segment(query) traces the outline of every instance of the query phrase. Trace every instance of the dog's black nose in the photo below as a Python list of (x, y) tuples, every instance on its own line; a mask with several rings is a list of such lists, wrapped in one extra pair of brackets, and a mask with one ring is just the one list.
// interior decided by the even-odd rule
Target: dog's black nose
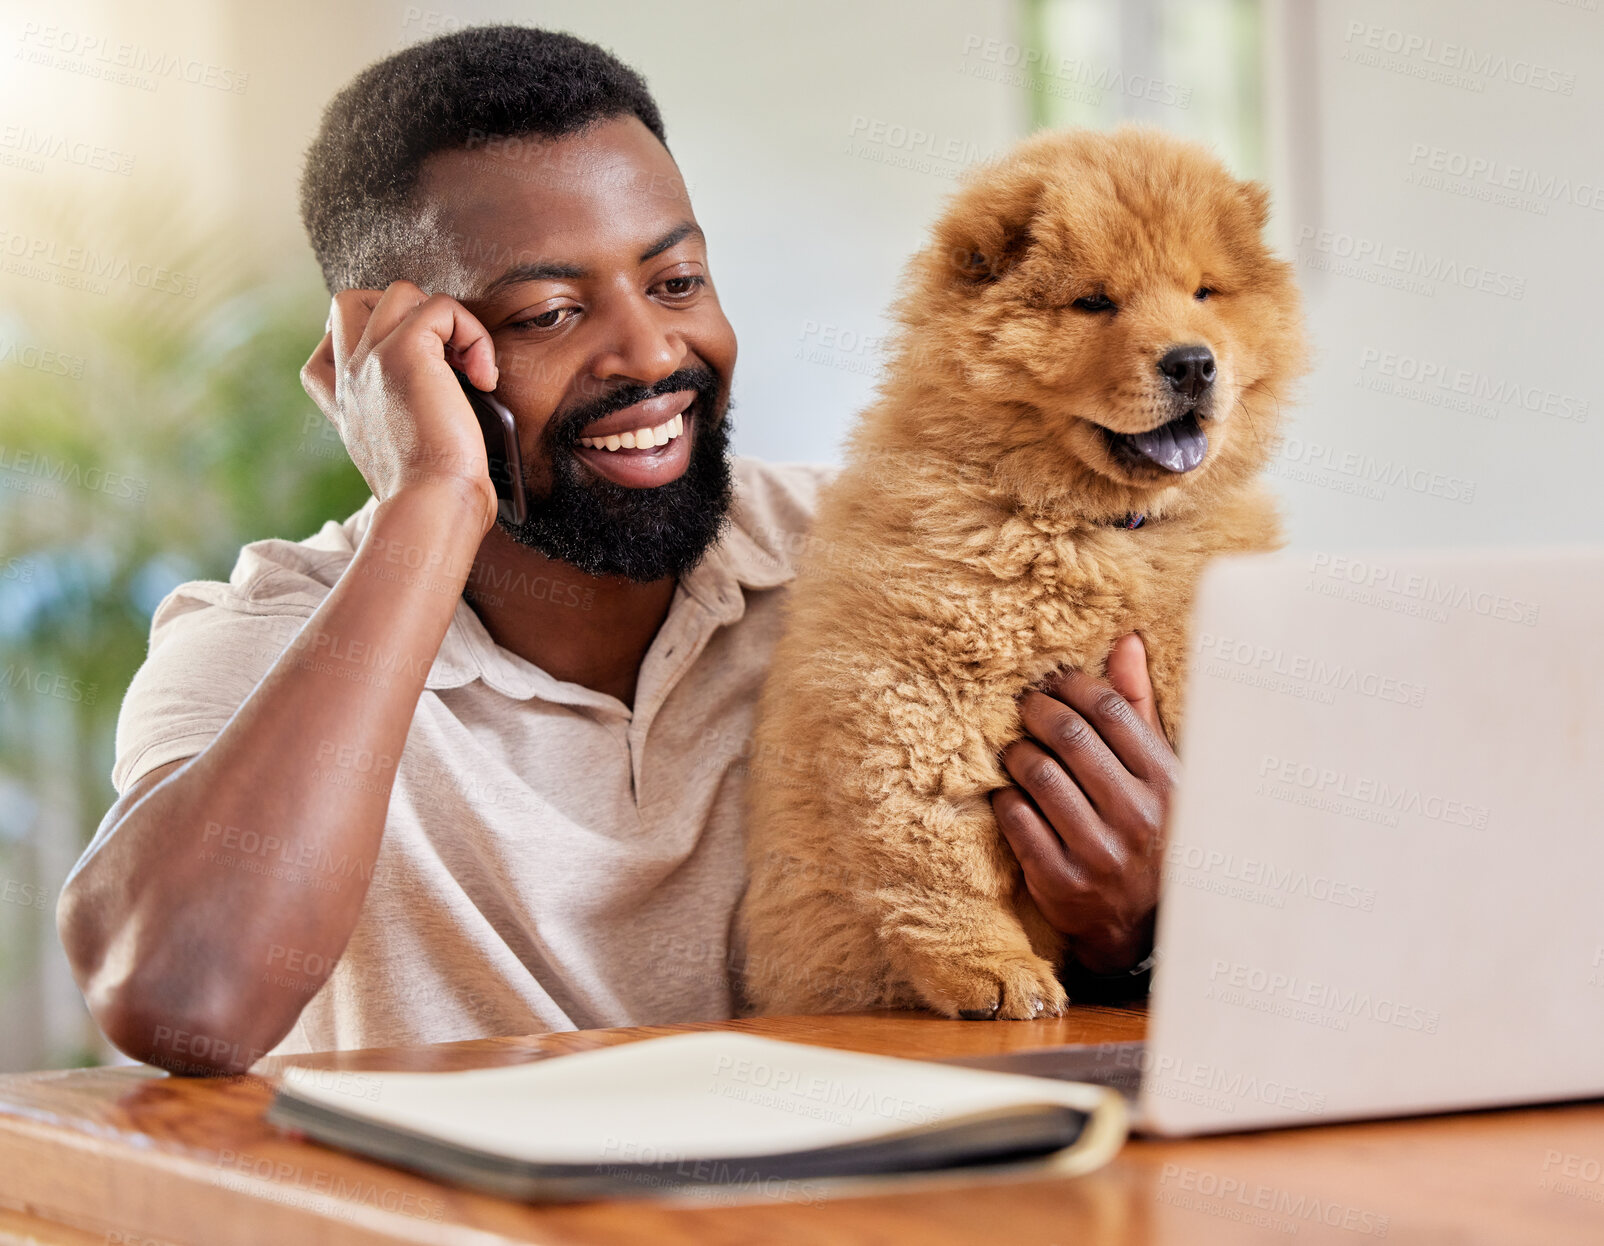
[(1159, 361), (1158, 367), (1176, 391), (1195, 399), (1213, 383), (1216, 373), (1216, 360), (1208, 347), (1201, 345), (1188, 345), (1171, 348)]

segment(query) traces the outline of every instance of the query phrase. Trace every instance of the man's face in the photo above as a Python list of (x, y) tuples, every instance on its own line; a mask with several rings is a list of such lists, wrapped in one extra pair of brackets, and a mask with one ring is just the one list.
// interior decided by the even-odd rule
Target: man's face
[(689, 570), (717, 537), (730, 501), (727, 410), (737, 342), (712, 287), (705, 244), (673, 157), (634, 116), (605, 121), (563, 140), (520, 139), (433, 154), (423, 165), (418, 197), (447, 265), (430, 289), (454, 294), (492, 335), (499, 372), (496, 394), (516, 416), (530, 513), (524, 525), (502, 527), (517, 540), (590, 573), (648, 581)]

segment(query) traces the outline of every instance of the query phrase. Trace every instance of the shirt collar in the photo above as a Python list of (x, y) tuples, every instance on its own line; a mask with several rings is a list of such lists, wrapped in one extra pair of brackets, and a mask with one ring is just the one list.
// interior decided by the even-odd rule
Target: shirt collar
[[(694, 569), (682, 576), (670, 612), (679, 607), (683, 594), (707, 611), (716, 627), (734, 623), (746, 613), (745, 590), (766, 591), (786, 584), (796, 578), (800, 536), (761, 522), (749, 506), (744, 473), (738, 473), (736, 495), (723, 533)], [(617, 706), (615, 698), (554, 677), (543, 669), (496, 644), (471, 606), (460, 599), (424, 685), (435, 692), (460, 687), (478, 679), (510, 698), (521, 700), (536, 696), (548, 701), (605, 708)], [(370, 519), (375, 503), (372, 499), (363, 509)]]

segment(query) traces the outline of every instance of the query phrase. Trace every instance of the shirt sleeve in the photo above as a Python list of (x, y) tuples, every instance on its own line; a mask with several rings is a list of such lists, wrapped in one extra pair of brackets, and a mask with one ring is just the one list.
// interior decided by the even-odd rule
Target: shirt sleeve
[(161, 604), (154, 615), (147, 658), (135, 675), (120, 707), (111, 780), (119, 795), (154, 768), (196, 755), (217, 736), (314, 612), (315, 603), (277, 603), (270, 605), (237, 599), (231, 602), (227, 584), (196, 582), (178, 586)]

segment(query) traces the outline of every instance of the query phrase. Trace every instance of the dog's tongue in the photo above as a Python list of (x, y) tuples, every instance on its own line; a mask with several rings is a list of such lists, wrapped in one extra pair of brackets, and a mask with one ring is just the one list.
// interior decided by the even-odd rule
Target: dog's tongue
[(1194, 416), (1190, 414), (1143, 433), (1128, 435), (1129, 443), (1153, 462), (1171, 472), (1184, 473), (1196, 468), (1203, 460), (1207, 447), (1207, 438)]

